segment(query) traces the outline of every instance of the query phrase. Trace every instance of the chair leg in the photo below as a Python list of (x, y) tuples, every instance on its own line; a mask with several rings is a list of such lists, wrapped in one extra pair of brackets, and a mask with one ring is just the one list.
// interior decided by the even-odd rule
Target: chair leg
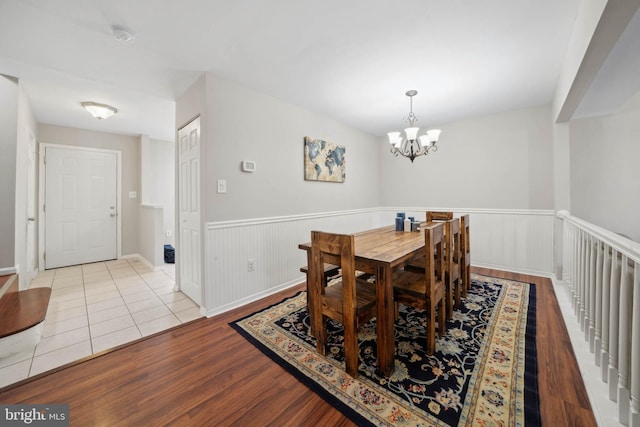
[(472, 285), (471, 286), (471, 281), (470, 266), (467, 266), (466, 269), (465, 273), (466, 281), (466, 287), (465, 285), (466, 290), (470, 290)]
[(455, 308), (459, 308), (461, 304), (461, 295), (462, 281), (460, 277), (456, 280), (455, 293)]
[(326, 354), (327, 328), (326, 330), (327, 320), (326, 316), (317, 316), (321, 319), (314, 319), (313, 326), (314, 335), (316, 340), (316, 350), (320, 355), (325, 356)]
[(439, 312), (438, 320), (439, 322), (439, 336), (442, 337), (446, 334), (447, 327), (446, 326), (446, 322), (447, 320), (444, 315), (446, 309), (444, 300), (441, 300), (439, 304), (440, 305)]
[(466, 277), (466, 269), (461, 271), (460, 278), (460, 282), (462, 293), (461, 297), (463, 298), (463, 299), (467, 297), (467, 293), (468, 287)]
[(354, 323), (350, 325), (344, 324), (344, 351), (346, 372), (354, 378), (358, 378), (359, 354), (357, 330), (357, 325)]
[(451, 280), (451, 276), (447, 273), (446, 280), (445, 292), (446, 306), (446, 319), (451, 319), (453, 315), (453, 281)]
[[(433, 355), (435, 348), (435, 307), (430, 307), (426, 321), (427, 325), (426, 326), (426, 343), (427, 355)], [(443, 311), (440, 315), (441, 318), (444, 313)]]

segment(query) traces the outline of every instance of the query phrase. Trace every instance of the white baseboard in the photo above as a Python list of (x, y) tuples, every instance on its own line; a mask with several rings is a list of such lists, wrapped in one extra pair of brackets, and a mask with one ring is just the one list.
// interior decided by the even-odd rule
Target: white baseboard
[(298, 285), (307, 279), (303, 275), (299, 279), (293, 280), (269, 289), (243, 298), (226, 305), (214, 308), (216, 309), (205, 311), (202, 307), (201, 312), (207, 317), (212, 317), (261, 299), (281, 291)]
[(127, 254), (129, 255), (124, 255), (119, 258), (120, 259), (127, 259), (138, 258), (141, 262), (154, 271), (162, 271), (164, 267), (164, 264), (159, 266), (155, 266), (149, 261), (146, 258), (139, 254)]
[(17, 267), (7, 267), (5, 268), (0, 268), (0, 276), (10, 275), (18, 273), (17, 272)]
[(508, 272), (524, 274), (541, 277), (544, 277), (554, 279), (555, 275), (552, 273), (544, 271), (524, 269), (520, 268), (494, 264), (484, 263), (476, 263), (472, 263), (472, 267), (477, 267), (498, 270)]

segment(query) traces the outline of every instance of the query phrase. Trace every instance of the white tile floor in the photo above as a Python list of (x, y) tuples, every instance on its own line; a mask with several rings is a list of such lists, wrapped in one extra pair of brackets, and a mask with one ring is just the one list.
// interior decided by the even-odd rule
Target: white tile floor
[(131, 258), (49, 270), (39, 273), (30, 287), (51, 287), (52, 291), (41, 340), (34, 350), (0, 359), (0, 388), (5, 386), (90, 355), (195, 319), (202, 316), (197, 305), (182, 293), (173, 291), (175, 280), (175, 267), (168, 264), (159, 271), (154, 271), (137, 258)]

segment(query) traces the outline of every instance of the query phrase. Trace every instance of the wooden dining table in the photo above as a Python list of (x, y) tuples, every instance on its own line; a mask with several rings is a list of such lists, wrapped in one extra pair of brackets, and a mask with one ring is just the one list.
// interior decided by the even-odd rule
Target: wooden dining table
[[(375, 281), (377, 304), (377, 346), (378, 368), (379, 374), (389, 378), (394, 370), (395, 340), (394, 332), (395, 310), (393, 292), (393, 272), (424, 251), (425, 242), (423, 232), (400, 232), (395, 230), (395, 226), (386, 226), (379, 228), (354, 233), (355, 255), (355, 265), (357, 270), (376, 275)], [(299, 244), (299, 248), (307, 252), (308, 265), (312, 265), (311, 252), (311, 242)], [(307, 280), (313, 280), (309, 275)]]

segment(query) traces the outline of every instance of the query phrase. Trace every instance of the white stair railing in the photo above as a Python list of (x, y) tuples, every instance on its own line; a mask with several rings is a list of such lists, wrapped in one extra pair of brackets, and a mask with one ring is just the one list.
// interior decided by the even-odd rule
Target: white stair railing
[(560, 211), (557, 216), (563, 220), (563, 281), (570, 288), (572, 307), (591, 351), (594, 355), (594, 363), (601, 368), (601, 380), (609, 384), (609, 399), (618, 403), (619, 420), (622, 424), (640, 427), (640, 244), (575, 217), (564, 211)]

